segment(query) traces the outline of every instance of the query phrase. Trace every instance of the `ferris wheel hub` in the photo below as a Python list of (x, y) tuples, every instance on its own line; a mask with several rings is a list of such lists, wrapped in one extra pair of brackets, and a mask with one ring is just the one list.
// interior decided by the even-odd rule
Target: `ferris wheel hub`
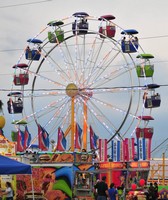
[(72, 98), (73, 97), (75, 97), (78, 93), (78, 87), (73, 83), (71, 83), (67, 85), (66, 89), (66, 93), (68, 96)]

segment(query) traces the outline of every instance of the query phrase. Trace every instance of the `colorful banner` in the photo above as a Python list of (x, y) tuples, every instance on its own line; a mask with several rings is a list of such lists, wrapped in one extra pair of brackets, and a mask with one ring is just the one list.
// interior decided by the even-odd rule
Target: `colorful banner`
[(112, 156), (111, 157), (112, 161), (113, 161), (115, 162), (120, 161), (120, 146), (121, 142), (117, 140), (116, 142), (116, 140), (112, 140)]
[(151, 139), (145, 139), (145, 143), (146, 153), (146, 159), (149, 160), (150, 160), (151, 156)]
[[(137, 149), (139, 153), (137, 154), (141, 157), (138, 158), (150, 160), (151, 156), (151, 142), (153, 134), (153, 128), (149, 127), (151, 128), (148, 127), (144, 128), (139, 128), (139, 126), (136, 130), (137, 141), (139, 141), (140, 137), (142, 141), (142, 137), (144, 140), (142, 143), (142, 148), (145, 153), (144, 152), (143, 158), (138, 154), (141, 154), (141, 150), (140, 148), (139, 150), (140, 146), (138, 146), (138, 149)], [(140, 143), (139, 145), (141, 145), (141, 140)]]
[(138, 156), (138, 160), (145, 160), (146, 158), (145, 143), (145, 138), (138, 138), (137, 140), (137, 144)]
[(129, 161), (129, 147), (128, 140), (129, 142), (128, 138), (125, 138), (124, 143), (124, 161)]
[(135, 149), (134, 142), (134, 138), (130, 138), (129, 140), (128, 138), (128, 142), (129, 154), (129, 161), (130, 161), (134, 160), (135, 156)]
[(107, 139), (99, 139), (99, 148), (100, 162), (104, 162), (107, 161)]
[(125, 143), (124, 140), (120, 142), (120, 161), (123, 162), (125, 161), (125, 153), (124, 149), (125, 147), (124, 148)]

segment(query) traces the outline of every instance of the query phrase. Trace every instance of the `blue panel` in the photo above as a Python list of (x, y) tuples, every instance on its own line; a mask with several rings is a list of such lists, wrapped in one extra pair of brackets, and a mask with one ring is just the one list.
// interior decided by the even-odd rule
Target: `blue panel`
[(132, 53), (137, 52), (138, 47), (139, 47), (138, 43), (134, 43), (130, 41), (122, 41), (121, 46), (123, 52), (126, 53)]
[(38, 51), (39, 50), (27, 50), (25, 54), (26, 59), (29, 60), (34, 60), (38, 61), (40, 59), (41, 55)]
[(34, 43), (35, 44), (39, 44), (43, 43), (40, 39), (36, 39), (34, 38), (32, 39), (28, 39), (27, 42)]
[(126, 29), (128, 30), (124, 30), (120, 33), (123, 34), (128, 34), (133, 35), (134, 34), (138, 34), (138, 31), (134, 29)]

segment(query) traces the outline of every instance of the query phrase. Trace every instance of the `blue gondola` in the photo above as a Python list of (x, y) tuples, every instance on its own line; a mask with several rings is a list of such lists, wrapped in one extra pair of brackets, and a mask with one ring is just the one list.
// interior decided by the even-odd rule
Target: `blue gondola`
[(37, 44), (37, 46), (32, 49), (28, 46), (27, 46), (25, 54), (26, 59), (29, 60), (33, 60), (38, 61), (40, 59), (41, 55), (41, 47), (38, 45), (42, 43), (42, 41), (38, 39), (34, 39), (36, 38), (32, 39), (29, 39), (26, 41), (35, 45)]
[(9, 114), (17, 114), (22, 113), (23, 109), (22, 93), (18, 92), (11, 92), (7, 95), (10, 97), (7, 103), (8, 110)]
[(138, 37), (133, 36), (136, 34), (139, 34), (137, 33), (139, 32), (134, 29), (127, 29), (129, 30), (125, 30), (121, 32), (122, 36), (123, 34), (124, 36), (121, 42), (121, 47), (123, 52), (126, 53), (132, 53), (137, 52), (139, 46)]
[(87, 34), (89, 25), (88, 26), (87, 18), (89, 15), (87, 13), (83, 12), (77, 12), (72, 15), (77, 18), (75, 20), (72, 24), (72, 30), (74, 35), (85, 34)]
[(106, 25), (104, 26), (100, 26), (99, 30), (100, 36), (101, 38), (105, 38), (105, 36), (109, 37), (110, 38), (114, 37), (116, 32), (116, 28), (115, 25), (110, 21), (115, 19), (116, 18), (112, 15), (104, 15), (100, 17), (99, 20), (104, 21), (105, 21)]
[(53, 31), (49, 31), (48, 34), (48, 38), (50, 43), (55, 43), (59, 42), (59, 43), (63, 41), (64, 39), (64, 32), (61, 28), (60, 26), (64, 24), (62, 21), (52, 21), (47, 24), (50, 26), (55, 27), (55, 30)]

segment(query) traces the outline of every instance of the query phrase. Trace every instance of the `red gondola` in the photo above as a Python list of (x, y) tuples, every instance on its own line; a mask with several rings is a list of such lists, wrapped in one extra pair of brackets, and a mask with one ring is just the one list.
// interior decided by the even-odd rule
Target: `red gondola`
[(150, 138), (151, 139), (153, 135), (153, 133), (154, 131), (152, 127), (141, 128), (139, 127), (137, 128), (136, 129), (136, 137), (139, 138)]
[(104, 26), (100, 26), (99, 30), (100, 36), (101, 38), (105, 38), (105, 36), (106, 36), (110, 38), (114, 37), (116, 32), (116, 28), (115, 25), (110, 21), (116, 18), (112, 15), (105, 15), (103, 16), (102, 16), (98, 19), (104, 21), (105, 21), (106, 25)]
[(20, 70), (20, 73), (19, 74), (15, 74), (13, 80), (14, 84), (18, 86), (23, 85), (27, 85), (29, 80), (29, 76), (27, 71), (26, 70), (24, 71), (20, 69), (25, 69), (28, 68), (28, 65), (23, 63), (19, 63), (21, 64), (17, 64), (12, 67), (15, 69), (19, 68)]

